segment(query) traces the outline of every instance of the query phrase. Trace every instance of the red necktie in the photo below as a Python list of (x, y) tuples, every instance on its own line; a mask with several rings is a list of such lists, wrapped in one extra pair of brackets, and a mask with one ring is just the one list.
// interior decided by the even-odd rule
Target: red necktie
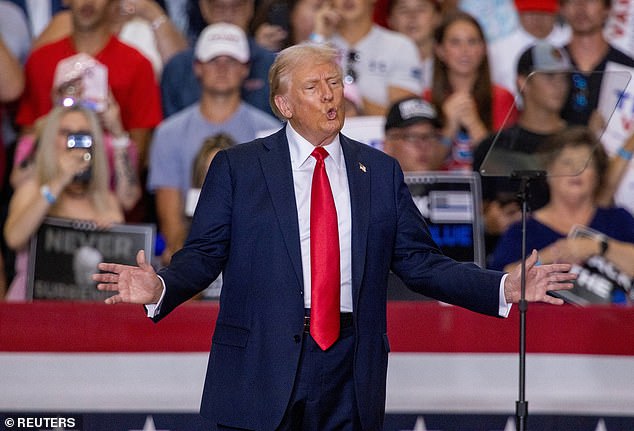
[(311, 197), (310, 226), (311, 284), (311, 301), (310, 334), (323, 351), (327, 349), (338, 339), (340, 328), (340, 258), (338, 229), (336, 209), (325, 166), (324, 158), (328, 157), (328, 153), (323, 147), (317, 147), (311, 155), (317, 160), (313, 175)]

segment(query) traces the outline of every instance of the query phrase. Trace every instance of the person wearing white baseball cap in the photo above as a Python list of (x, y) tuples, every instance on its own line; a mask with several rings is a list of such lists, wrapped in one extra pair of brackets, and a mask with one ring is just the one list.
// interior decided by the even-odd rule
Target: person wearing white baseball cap
[(235, 25), (227, 23), (218, 23), (206, 27), (201, 34), (196, 44), (195, 51), (195, 57), (197, 61), (204, 63), (210, 61), (219, 56), (227, 56), (232, 58), (243, 64), (249, 62), (250, 55), (248, 43), (246, 35), (242, 29)]
[(193, 162), (205, 139), (223, 132), (239, 143), (253, 140), (263, 131), (277, 130), (282, 125), (276, 118), (245, 102), (241, 97), (241, 89), (249, 73), (250, 52), (246, 33), (234, 24), (218, 23), (206, 26), (195, 45), (193, 70), (201, 86), (201, 100), (164, 120), (155, 133), (151, 149), (148, 182), (148, 189), (155, 193), (157, 214), (166, 245), (162, 258), (164, 264), (168, 263), (173, 252), (182, 247), (187, 231), (184, 203), (191, 184)]
[[(253, 0), (193, 0), (188, 2), (192, 7), (192, 18), (197, 18), (190, 21), (190, 31), (200, 37), (206, 25), (222, 23), (229, 23), (240, 27), (247, 35), (247, 40), (249, 48), (249, 75), (244, 81), (241, 91), (241, 95), (244, 101), (268, 113), (273, 115), (269, 102), (268, 72), (275, 58), (275, 54), (259, 45), (254, 38), (248, 35), (250, 22), (253, 16), (255, 4)], [(175, 55), (165, 66), (161, 78), (161, 90), (164, 116), (167, 117), (200, 100), (202, 90), (192, 67), (196, 59), (194, 46)]]

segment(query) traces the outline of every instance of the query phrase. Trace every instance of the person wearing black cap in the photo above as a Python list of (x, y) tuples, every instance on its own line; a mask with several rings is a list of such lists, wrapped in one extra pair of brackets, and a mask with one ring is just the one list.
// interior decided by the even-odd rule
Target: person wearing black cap
[(444, 163), (449, 155), (451, 142), (440, 134), (442, 125), (438, 117), (436, 109), (429, 103), (419, 98), (407, 98), (392, 104), (386, 117), (384, 151), (398, 160), (404, 172), (444, 170)]

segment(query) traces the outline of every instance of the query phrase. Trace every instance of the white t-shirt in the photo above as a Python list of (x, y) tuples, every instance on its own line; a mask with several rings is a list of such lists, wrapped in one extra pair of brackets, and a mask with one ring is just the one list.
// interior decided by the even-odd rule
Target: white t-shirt
[(407, 36), (384, 28), (374, 24), (371, 31), (352, 48), (339, 34), (334, 35), (330, 41), (341, 53), (340, 60), (345, 75), (348, 65), (349, 51), (354, 50), (357, 54), (357, 60), (350, 65), (355, 70), (357, 77), (355, 81), (363, 97), (373, 103), (387, 107), (389, 103), (388, 92), (388, 87), (398, 87), (420, 95), (423, 89), (421, 63), (417, 47)]
[(149, 23), (139, 18), (134, 18), (123, 25), (118, 35), (120, 40), (137, 49), (152, 63), (153, 69), (157, 77), (160, 77), (164, 64), (157, 45), (157, 41), (154, 33)]

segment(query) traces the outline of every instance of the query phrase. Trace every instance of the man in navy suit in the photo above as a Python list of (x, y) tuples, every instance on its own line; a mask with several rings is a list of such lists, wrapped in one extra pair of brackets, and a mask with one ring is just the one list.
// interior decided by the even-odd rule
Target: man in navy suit
[[(207, 286), (222, 271), (223, 285), (200, 413), (211, 421), (213, 429), (284, 430), (380, 430), (383, 424), (389, 344), (386, 333), (386, 295), (388, 273), (391, 269), (414, 291), (491, 316), (507, 316), (510, 304), (520, 298), (520, 269), (507, 275), (456, 262), (444, 256), (434, 243), (404, 183), (402, 171), (393, 158), (339, 134), (344, 121), (342, 72), (336, 61), (336, 51), (328, 47), (308, 44), (290, 47), (280, 53), (270, 71), (271, 105), (278, 116), (287, 120), (287, 125), (275, 134), (218, 153), (212, 162), (192, 223), (191, 231), (185, 246), (157, 276), (141, 250), (137, 256), (138, 267), (104, 263), (98, 267), (105, 273), (93, 275), (101, 290), (118, 290), (106, 303), (127, 302), (145, 304), (150, 317), (157, 321)], [(339, 253), (340, 282), (340, 310), (336, 342), (325, 349), (317, 345), (311, 331), (311, 233), (311, 178), (317, 162), (311, 154), (316, 147), (326, 148), (325, 166), (337, 212)], [(546, 295), (547, 290), (570, 288), (574, 275), (568, 274), (569, 265), (538, 265), (535, 251), (527, 261), (527, 299), (558, 304), (563, 301)]]

